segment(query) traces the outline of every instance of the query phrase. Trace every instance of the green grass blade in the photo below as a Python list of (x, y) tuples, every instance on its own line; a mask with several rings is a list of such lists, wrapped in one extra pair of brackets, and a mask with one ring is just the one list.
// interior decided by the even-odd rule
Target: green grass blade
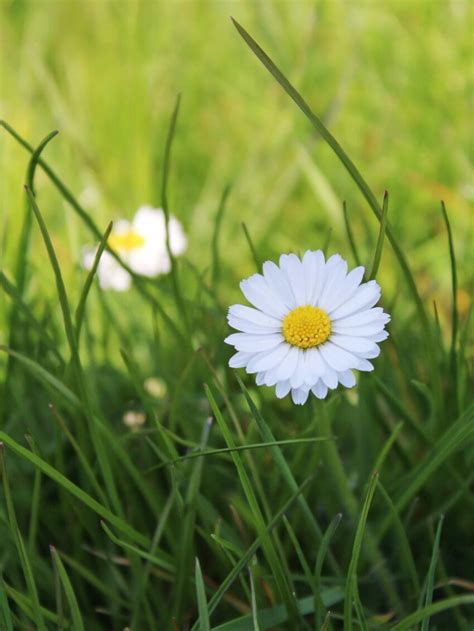
[(0, 621), (1, 623), (0, 627), (5, 629), (5, 631), (13, 631), (13, 622), (9, 605), (7, 597), (4, 583), (2, 574), (0, 573)]
[(321, 615), (324, 610), (324, 605), (322, 585), (322, 571), (325, 559), (326, 559), (331, 541), (340, 522), (342, 517), (342, 513), (338, 513), (333, 519), (326, 530), (319, 546), (315, 564), (314, 575), (314, 605), (318, 627), (321, 625)]
[(474, 595), (462, 595), (438, 601), (409, 615), (395, 625), (391, 627), (391, 631), (412, 631), (415, 625), (424, 620), (444, 611), (461, 606), (474, 604)]
[(252, 570), (249, 566), (248, 570), (251, 594), (252, 621), (253, 627), (253, 631), (261, 631), (261, 626), (260, 628), (258, 613), (256, 596), (255, 587)]
[(20, 445), (5, 433), (0, 431), (0, 440), (12, 449), (15, 453), (38, 469), (65, 490), (72, 495), (98, 515), (112, 524), (121, 532), (140, 545), (148, 546), (150, 542), (148, 538), (137, 531), (119, 517), (115, 515), (108, 509), (101, 504), (42, 459)]
[(72, 627), (73, 631), (84, 631), (84, 627), (79, 607), (75, 593), (60, 556), (54, 546), (50, 546), (51, 555), (59, 576), (60, 581), (64, 591), (69, 608), (71, 616)]
[[(38, 631), (47, 631), (47, 629), (41, 609), (37, 588), (30, 561), (17, 521), (8, 478), (5, 457), (5, 447), (2, 441), (0, 444), (0, 465), (3, 481), (3, 486), (10, 530), (15, 544), (30, 598), (35, 621)], [(0, 442), (3, 438), (4, 437), (0, 437)]]
[(241, 225), (248, 245), (256, 268), (258, 272), (260, 272), (261, 266), (257, 253), (246, 224), (242, 221)]
[[(424, 595), (424, 603), (425, 607), (429, 607), (432, 603), (436, 569), (438, 562), (440, 543), (442, 529), (444, 520), (444, 516), (441, 516), (439, 520), (434, 541), (431, 560), (425, 584)], [(429, 631), (429, 617), (425, 617), (422, 622), (420, 631)]]
[[(366, 496), (358, 523), (352, 551), (351, 559), (346, 578), (346, 586), (344, 606), (344, 631), (352, 631), (353, 627), (352, 616), (353, 608), (355, 600), (360, 606), (360, 601), (358, 591), (357, 570), (363, 539), (370, 507), (377, 484), (378, 478), (378, 472), (372, 475)], [(364, 623), (361, 628), (366, 628)]]
[(195, 574), (196, 596), (198, 607), (200, 627), (200, 631), (210, 631), (211, 629), (204, 582), (200, 565), (198, 558), (196, 556), (195, 563)]
[[(449, 219), (444, 202), (441, 202), (441, 208), (444, 221), (447, 229), (450, 261), (452, 292), (452, 311), (450, 361), (450, 370), (454, 387), (454, 392), (457, 396), (457, 373), (456, 350), (459, 325), (459, 318), (457, 306), (457, 287), (458, 289), (456, 260), (453, 236)], [(454, 396), (452, 401), (456, 402), (456, 396)]]
[(75, 328), (77, 343), (79, 345), (80, 336), (85, 310), (87, 298), (95, 276), (101, 257), (106, 247), (108, 239), (113, 227), (113, 222), (110, 222), (107, 227), (102, 237), (97, 249), (92, 266), (89, 272), (81, 294), (75, 314)]
[(382, 255), (385, 234), (386, 230), (388, 213), (388, 204), (389, 198), (388, 193), (389, 192), (385, 191), (382, 208), (382, 214), (381, 218), (378, 238), (371, 271), (368, 279), (375, 279), (378, 271)]
[(150, 554), (145, 551), (138, 548), (137, 547), (126, 542), (117, 537), (111, 530), (104, 521), (101, 521), (101, 527), (113, 543), (133, 553), (168, 572), (174, 573), (175, 570), (170, 558), (162, 552), (163, 558), (160, 557), (155, 554)]

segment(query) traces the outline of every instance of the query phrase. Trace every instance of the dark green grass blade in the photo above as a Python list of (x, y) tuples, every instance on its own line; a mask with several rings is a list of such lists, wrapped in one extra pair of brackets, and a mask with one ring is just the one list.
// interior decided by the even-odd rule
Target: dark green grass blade
[[(34, 623), (36, 623), (35, 614), (30, 599), (26, 596), (9, 585), (4, 580), (4, 585), (5, 591), (10, 600), (14, 603), (16, 607)], [(41, 607), (41, 613), (46, 620), (56, 624), (58, 623), (58, 618), (57, 614), (44, 607)], [(15, 631), (20, 627), (18, 625), (13, 627)], [(37, 631), (37, 626), (34, 630)]]
[(452, 380), (454, 393), (453, 402), (456, 403), (457, 399), (457, 363), (456, 358), (459, 323), (459, 318), (457, 306), (457, 270), (454, 243), (451, 227), (449, 219), (444, 202), (441, 202), (441, 208), (444, 221), (447, 229), (450, 261), (451, 273), (452, 295), (452, 310), (451, 337), (450, 360), (450, 373)]
[(410, 592), (409, 592), (412, 599), (416, 598), (420, 593), (421, 589), (415, 561), (411, 549), (407, 533), (405, 527), (396, 510), (392, 500), (379, 479), (378, 484), (378, 490), (386, 503), (390, 514), (392, 516), (394, 529), (399, 542), (398, 555), (403, 566), (404, 577), (409, 577), (411, 583)]
[(174, 566), (169, 557), (163, 553), (163, 557), (160, 557), (155, 554), (151, 554), (132, 545), (122, 540), (116, 536), (106, 524), (104, 521), (101, 521), (101, 527), (113, 543), (122, 548), (137, 555), (164, 570), (173, 573), (174, 571)]
[(43, 473), (89, 508), (98, 515), (112, 524), (121, 532), (140, 545), (148, 546), (150, 542), (148, 538), (137, 531), (119, 517), (118, 517), (72, 482), (48, 463), (23, 447), (3, 432), (0, 432), (0, 439), (18, 455), (25, 460), (42, 471)]
[(416, 624), (441, 612), (461, 606), (468, 605), (474, 605), (474, 594), (472, 595), (465, 595), (457, 596), (443, 600), (438, 601), (409, 615), (395, 625), (391, 627), (391, 631), (412, 631)]
[(13, 622), (11, 612), (8, 601), (6, 593), (5, 586), (2, 575), (0, 573), (0, 628), (4, 628), (7, 631), (13, 631)]
[[(289, 620), (282, 605), (274, 607), (259, 610), (259, 621), (261, 631), (278, 628), (293, 629), (300, 631), (300, 627), (291, 627), (287, 626), (281, 627), (278, 625), (283, 625)], [(249, 631), (253, 629), (252, 624), (252, 615), (246, 615), (213, 628), (213, 631)], [(331, 607), (341, 601), (343, 597), (343, 592), (337, 587), (330, 587), (323, 591), (323, 599), (324, 607)], [(310, 615), (314, 613), (314, 606), (312, 600), (312, 596), (308, 596), (297, 601), (298, 610), (302, 616)]]
[(38, 631), (47, 631), (45, 621), (42, 613), (36, 584), (29, 557), (20, 531), (18, 525), (8, 479), (5, 458), (5, 449), (4, 444), (0, 441), (0, 468), (3, 480), (3, 486), (8, 518), (11, 534), (15, 544), (23, 573), (32, 607), (33, 612)]
[[(436, 569), (437, 567), (440, 549), (440, 541), (444, 518), (442, 515), (439, 520), (434, 541), (431, 560), (425, 583), (424, 596), (424, 603), (425, 607), (429, 607), (432, 603)], [(429, 631), (429, 617), (426, 617), (422, 622), (420, 631)]]
[[(378, 478), (378, 472), (372, 476), (358, 523), (352, 551), (351, 559), (346, 578), (346, 586), (344, 608), (344, 631), (352, 631), (353, 627), (352, 616), (354, 602), (356, 602), (356, 607), (362, 609), (360, 602), (358, 591), (357, 570), (365, 530), (370, 507), (377, 484)], [(367, 627), (360, 619), (358, 623), (362, 624), (362, 629)]]
[[(243, 490), (250, 508), (253, 520), (258, 534), (262, 540), (262, 546), (271, 569), (280, 596), (287, 607), (290, 617), (293, 618), (297, 613), (295, 610), (295, 602), (282, 563), (275, 545), (268, 533), (262, 512), (254, 492), (253, 486), (248, 476), (241, 458), (239, 452), (232, 451), (232, 456)], [(234, 439), (222, 414), (209, 388), (205, 386), (206, 393), (208, 397), (214, 415), (228, 447), (235, 447)]]
[(196, 556), (195, 563), (195, 574), (196, 594), (196, 598), (198, 606), (200, 625), (200, 631), (211, 631), (209, 615), (204, 583), (200, 564), (198, 559)]
[(321, 624), (321, 616), (324, 611), (324, 604), (322, 584), (322, 571), (325, 559), (326, 559), (331, 541), (340, 522), (342, 517), (342, 513), (338, 513), (333, 519), (326, 530), (319, 546), (315, 564), (314, 575), (314, 606), (318, 629)]
[(81, 329), (85, 312), (86, 302), (102, 255), (106, 247), (108, 238), (113, 227), (113, 222), (110, 222), (107, 227), (102, 237), (96, 252), (92, 266), (89, 272), (81, 294), (75, 314), (75, 327), (77, 342), (79, 344)]
[[(247, 31), (236, 21), (232, 18), (233, 23), (239, 33), (251, 50), (295, 103), (335, 153), (354, 181), (379, 221), (382, 221), (382, 211), (373, 193), (355, 165), (334, 137), (311, 109), (304, 99)], [(419, 295), (416, 284), (403, 251), (396, 240), (388, 222), (385, 230), (401, 267), (406, 280), (416, 303), (419, 317), (429, 344), (431, 333), (429, 322), (423, 303)]]
[(188, 453), (178, 458), (164, 462), (147, 470), (147, 473), (154, 470), (162, 468), (166, 466), (174, 465), (190, 459), (204, 457), (212, 455), (230, 454), (231, 452), (238, 451), (243, 451), (257, 449), (262, 449), (275, 446), (277, 447), (289, 445), (295, 445), (320, 442), (331, 439), (326, 437), (315, 437), (313, 438), (289, 439), (280, 441), (276, 441), (257, 443), (224, 448), (213, 449), (209, 449), (202, 451), (196, 451)]
[(385, 191), (382, 208), (382, 214), (381, 218), (378, 238), (371, 271), (368, 279), (375, 279), (378, 271), (382, 255), (384, 241), (387, 223), (388, 211), (388, 204), (389, 198), (388, 193), (389, 192)]
[(55, 566), (59, 576), (59, 579), (65, 594), (71, 616), (71, 627), (73, 631), (84, 631), (84, 625), (76, 596), (74, 590), (64, 566), (60, 556), (54, 547), (55, 546), (50, 546), (51, 555)]

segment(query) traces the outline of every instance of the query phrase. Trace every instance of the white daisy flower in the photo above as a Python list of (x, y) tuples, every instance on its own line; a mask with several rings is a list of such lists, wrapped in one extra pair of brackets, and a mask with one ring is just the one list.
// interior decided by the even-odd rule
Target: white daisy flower
[[(108, 240), (108, 244), (128, 265), (132, 270), (138, 274), (150, 277), (170, 272), (171, 265), (166, 246), (166, 223), (164, 211), (147, 206), (142, 206), (136, 213), (131, 223), (123, 219), (115, 222), (112, 232)], [(101, 257), (97, 272), (100, 285), (103, 289), (112, 289), (118, 291), (125, 291), (129, 289), (131, 282), (131, 277), (118, 263), (109, 252), (105, 251)], [(179, 256), (187, 249), (187, 239), (181, 224), (172, 214), (168, 222), (170, 250), (174, 256)], [(91, 269), (97, 249), (86, 248), (83, 253), (82, 264), (85, 269)]]
[(322, 251), (306, 251), (302, 260), (294, 254), (282, 254), (278, 265), (270, 261), (263, 263), (263, 274), (255, 274), (240, 283), (245, 298), (254, 306), (234, 305), (229, 308), (228, 321), (231, 327), (240, 331), (229, 336), (224, 340), (238, 351), (228, 362), (232, 368), (245, 367), (248, 373), (255, 373), (257, 385), (275, 386), (277, 398), (284, 398), (290, 391), (294, 404), (304, 404), (310, 392), (320, 399), (325, 398), (329, 389), (335, 389), (339, 383), (351, 389), (356, 382), (353, 370), (373, 371), (371, 360), (380, 354), (378, 343), (389, 337), (384, 328), (391, 318), (379, 307), (374, 307), (380, 297), (380, 287), (374, 280), (362, 283), (364, 267), (357, 267), (348, 273), (346, 261), (337, 254), (325, 260)]

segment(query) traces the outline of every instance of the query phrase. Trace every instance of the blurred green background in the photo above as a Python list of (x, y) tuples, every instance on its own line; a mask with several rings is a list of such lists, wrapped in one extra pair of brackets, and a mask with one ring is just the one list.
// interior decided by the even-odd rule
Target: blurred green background
[[(218, 202), (225, 184), (233, 185), (222, 232), (223, 260), (231, 300), (237, 296), (236, 280), (254, 270), (240, 224), (245, 221), (262, 258), (284, 251), (321, 247), (331, 226), (331, 248), (349, 256), (343, 221), (342, 200), (347, 200), (351, 221), (364, 257), (369, 261), (378, 229), (362, 198), (331, 151), (314, 136), (306, 121), (242, 42), (228, 16), (240, 21), (295, 83), (354, 160), (380, 199), (386, 188), (390, 194), (390, 218), (414, 268), (421, 292), (428, 301), (437, 300), (441, 313), (448, 300), (449, 274), (446, 238), (439, 209), (440, 198), (446, 202), (453, 226), (461, 275), (460, 310), (465, 310), (469, 245), (472, 240), (472, 127), (469, 97), (472, 86), (473, 40), (472, 3), (463, 1), (271, 2), (141, 2), (53, 0), (44, 1), (2, 0), (2, 116), (34, 145), (52, 129), (60, 129), (60, 136), (48, 147), (46, 157), (104, 230), (110, 218), (130, 217), (143, 202), (158, 205), (164, 137), (177, 92), (182, 94), (182, 107), (174, 149), (170, 209), (182, 220), (190, 237), (189, 257), (201, 270), (209, 264), (211, 235)], [(24, 206), (23, 186), (28, 154), (3, 132), (1, 141), (2, 233), (2, 265), (8, 269), (15, 252)], [(38, 174), (39, 202), (49, 226), (72, 292), (76, 286), (81, 247), (92, 239), (42, 175)], [(388, 249), (381, 281), (394, 292), (397, 286)], [(34, 278), (40, 290), (49, 291), (49, 275)]]

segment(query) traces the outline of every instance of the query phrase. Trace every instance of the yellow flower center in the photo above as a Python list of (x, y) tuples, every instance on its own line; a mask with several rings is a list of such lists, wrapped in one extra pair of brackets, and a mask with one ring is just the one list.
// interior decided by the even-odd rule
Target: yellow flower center
[(113, 249), (119, 251), (124, 251), (128, 252), (140, 247), (145, 243), (145, 239), (140, 235), (134, 232), (131, 229), (126, 232), (115, 234), (110, 235), (108, 242), (109, 246)]
[(328, 315), (323, 309), (309, 305), (298, 307), (286, 315), (283, 321), (282, 331), (285, 338), (288, 343), (303, 349), (311, 348), (319, 345), (323, 343), (329, 338), (331, 331), (331, 322)]

